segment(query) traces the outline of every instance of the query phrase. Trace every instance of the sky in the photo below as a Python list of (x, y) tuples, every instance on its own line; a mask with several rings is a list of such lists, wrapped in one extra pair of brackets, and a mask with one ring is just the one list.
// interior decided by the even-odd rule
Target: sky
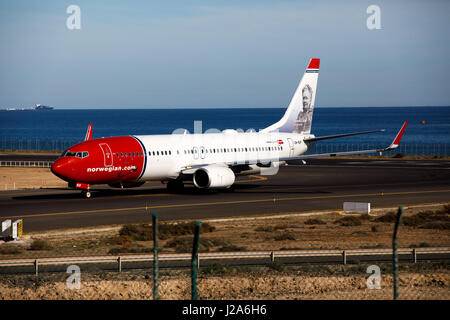
[[(38, 103), (61, 109), (101, 108), (171, 108), (284, 107), (288, 105), (310, 58), (320, 58), (321, 62), (316, 100), (316, 107), (401, 106), (450, 106), (450, 42), (447, 37), (450, 26), (450, 1), (442, 0), (422, 1), (418, 0), (290, 1), (216, 1), (185, 1), (43, 0), (2, 0), (0, 4), (0, 107), (30, 107)], [(80, 7), (80, 29), (68, 29), (66, 23), (72, 14), (65, 12), (71, 4)], [(373, 19), (373, 12), (366, 12), (370, 4), (380, 7), (380, 29), (369, 29), (367, 21)]]

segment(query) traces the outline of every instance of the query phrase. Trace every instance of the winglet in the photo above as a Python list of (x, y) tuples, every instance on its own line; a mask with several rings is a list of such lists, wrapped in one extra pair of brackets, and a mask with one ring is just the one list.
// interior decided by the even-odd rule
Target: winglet
[(406, 127), (408, 123), (408, 121), (405, 121), (403, 125), (392, 143), (387, 149), (388, 150), (392, 150), (396, 148), (397, 148), (400, 143), (400, 141), (402, 137)]
[(85, 141), (91, 140), (92, 138), (92, 124), (89, 124), (86, 134), (85, 139)]

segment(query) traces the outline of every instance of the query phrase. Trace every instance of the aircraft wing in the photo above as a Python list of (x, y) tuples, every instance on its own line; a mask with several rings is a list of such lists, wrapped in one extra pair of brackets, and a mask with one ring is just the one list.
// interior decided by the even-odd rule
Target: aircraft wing
[(360, 132), (350, 133), (335, 135), (326, 136), (310, 138), (308, 139), (304, 139), (305, 142), (313, 142), (323, 140), (338, 138), (356, 135), (366, 134), (379, 132), (383, 132), (386, 130), (383, 129), (379, 130), (370, 131)]
[[(397, 134), (393, 141), (388, 147), (376, 149), (359, 150), (355, 151), (343, 152), (325, 153), (315, 154), (311, 154), (289, 157), (277, 157), (262, 159), (256, 160), (258, 161), (253, 160), (242, 162), (225, 162), (215, 165), (232, 166), (240, 165), (259, 164), (269, 164), (273, 162), (310, 159), (312, 158), (329, 157), (351, 155), (355, 155), (375, 153), (380, 153), (396, 149), (400, 143), (402, 137), (406, 127), (409, 121), (405, 121), (400, 130)], [(211, 164), (196, 164), (198, 165), (187, 166), (181, 169), (182, 172), (186, 174), (195, 172), (193, 171), (198, 168), (206, 166)]]

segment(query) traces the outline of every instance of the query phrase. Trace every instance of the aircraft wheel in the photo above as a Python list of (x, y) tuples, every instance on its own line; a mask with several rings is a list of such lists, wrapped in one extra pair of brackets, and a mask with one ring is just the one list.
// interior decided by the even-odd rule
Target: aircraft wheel
[(82, 195), (86, 198), (90, 198), (91, 196), (91, 192), (89, 191), (82, 191)]
[(169, 192), (179, 192), (183, 190), (184, 186), (183, 182), (178, 180), (172, 180), (167, 182), (167, 188)]

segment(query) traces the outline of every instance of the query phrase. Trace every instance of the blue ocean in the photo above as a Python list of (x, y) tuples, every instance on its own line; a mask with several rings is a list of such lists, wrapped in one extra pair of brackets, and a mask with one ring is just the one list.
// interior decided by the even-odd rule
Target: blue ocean
[[(260, 130), (279, 120), (285, 112), (284, 108), (231, 108), (227, 109), (155, 109), (67, 110), (35, 111), (0, 111), (0, 150), (50, 150), (61, 151), (75, 143), (83, 140), (88, 124), (93, 123), (93, 138), (123, 135), (169, 134), (180, 127), (194, 133), (194, 121), (202, 121), (202, 132), (211, 129), (240, 129), (246, 131), (250, 129)], [(312, 132), (317, 136), (381, 129), (385, 129), (385, 132), (324, 141), (316, 144), (312, 152), (326, 152), (353, 150), (360, 148), (386, 146), (391, 142), (404, 121), (409, 120), (400, 149), (395, 151), (407, 154), (423, 154), (450, 155), (450, 107), (341, 107), (325, 108), (317, 107), (314, 111), (312, 126)]]

